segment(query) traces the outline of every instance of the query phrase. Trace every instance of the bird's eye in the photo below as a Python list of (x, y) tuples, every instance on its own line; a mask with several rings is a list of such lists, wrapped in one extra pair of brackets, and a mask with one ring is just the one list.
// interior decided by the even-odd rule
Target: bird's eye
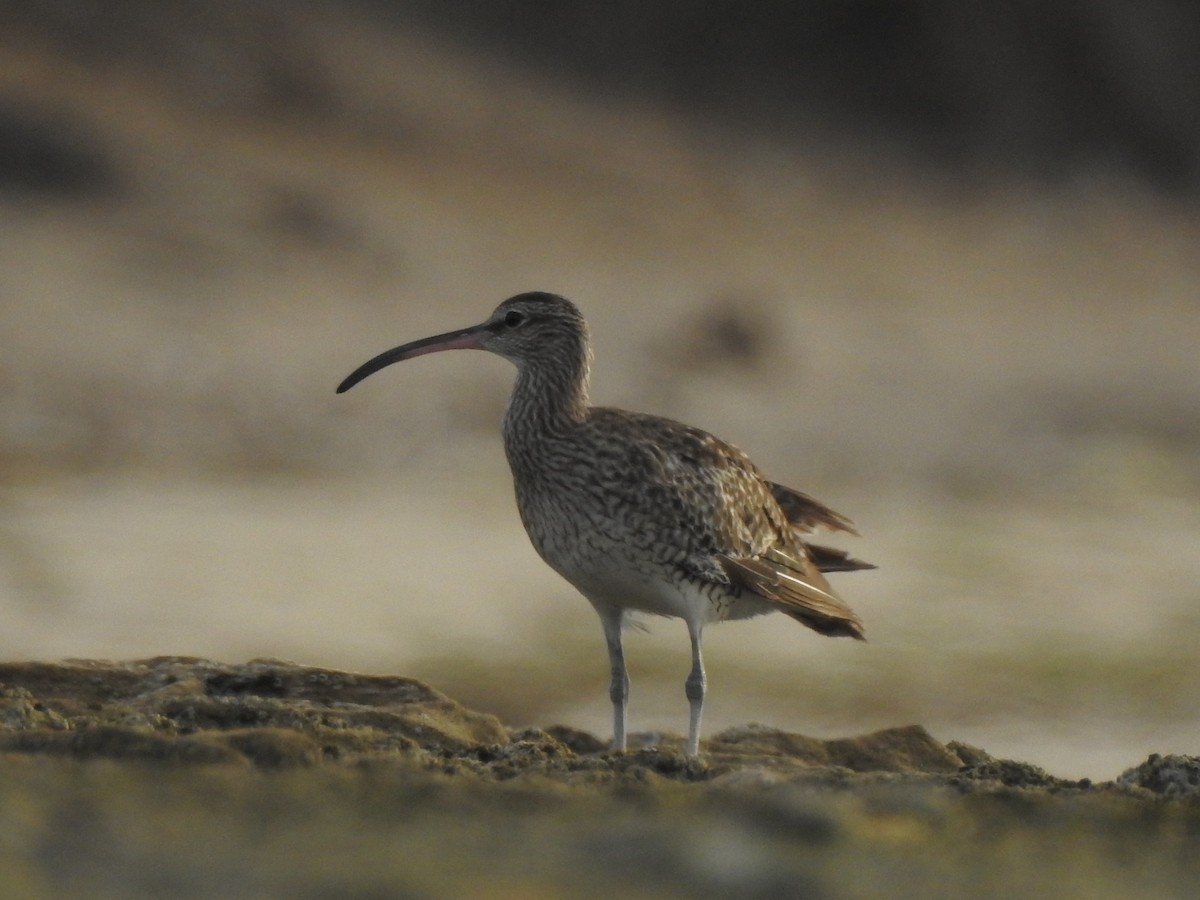
[(524, 314), (516, 310), (509, 310), (504, 317), (504, 324), (509, 327), (516, 327), (523, 324), (526, 318)]

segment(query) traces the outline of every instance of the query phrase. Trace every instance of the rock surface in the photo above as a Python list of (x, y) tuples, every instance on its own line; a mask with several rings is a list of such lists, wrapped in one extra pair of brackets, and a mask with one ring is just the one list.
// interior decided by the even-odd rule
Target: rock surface
[(194, 658), (166, 657), (128, 662), (0, 663), (0, 862), (18, 896), (531, 896), (755, 897), (966, 896), (1188, 896), (1200, 878), (1200, 758), (1155, 756), (1104, 785), (1054, 778), (1032, 764), (994, 759), (981, 749), (937, 741), (918, 725), (853, 738), (822, 741), (753, 724), (712, 735), (700, 760), (683, 758), (678, 737), (642, 737), (632, 752), (612, 755), (597, 737), (562, 726), (513, 732), (414, 679), (359, 675), (268, 660), (232, 666)]

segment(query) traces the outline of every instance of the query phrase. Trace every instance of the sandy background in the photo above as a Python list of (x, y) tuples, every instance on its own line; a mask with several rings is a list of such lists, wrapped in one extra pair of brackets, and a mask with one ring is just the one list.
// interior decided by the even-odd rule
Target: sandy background
[[(1026, 174), (941, 179), (878, 146), (769, 137), (638, 94), (585, 90), (428, 31), (327, 3), (284, 15), (276, 4), (218, 5), (180, 24), (136, 2), (123, 22), (60, 4), (6, 13), (0, 45), (0, 659), (196, 654), (235, 661), (258, 656), (424, 678), (468, 704), (521, 724), (560, 722), (607, 733), (606, 660), (595, 614), (535, 557), (517, 521), (497, 427), (512, 378), (507, 363), (478, 354), (446, 354), (393, 368), (342, 398), (332, 388), (358, 363), (393, 344), (478, 321), (504, 296), (541, 288), (571, 295), (590, 318), (595, 345), (594, 400), (682, 418), (739, 444), (776, 479), (810, 492), (856, 520), (864, 536), (846, 545), (881, 568), (836, 582), (866, 622), (870, 644), (824, 640), (775, 617), (710, 629), (708, 729), (754, 720), (823, 737), (910, 723), (1075, 777), (1111, 777), (1150, 751), (1195, 753), (1200, 741), (1200, 466), (1200, 219), (1186, 193), (1156, 189), (1117, 167), (1100, 166), (1048, 181)], [(629, 639), (633, 729), (683, 729), (687, 642), (680, 622), (660, 621)]]

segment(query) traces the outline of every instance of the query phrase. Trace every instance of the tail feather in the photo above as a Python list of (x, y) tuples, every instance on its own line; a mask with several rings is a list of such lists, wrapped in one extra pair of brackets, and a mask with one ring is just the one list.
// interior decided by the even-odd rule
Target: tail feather
[(810, 496), (778, 483), (768, 482), (772, 495), (784, 513), (789, 523), (795, 530), (808, 533), (822, 526), (834, 531), (841, 531), (856, 535), (859, 535), (851, 520), (821, 503)]
[(805, 542), (805, 546), (817, 567), (823, 573), (856, 571), (876, 569), (875, 565), (849, 556), (848, 552), (843, 550)]

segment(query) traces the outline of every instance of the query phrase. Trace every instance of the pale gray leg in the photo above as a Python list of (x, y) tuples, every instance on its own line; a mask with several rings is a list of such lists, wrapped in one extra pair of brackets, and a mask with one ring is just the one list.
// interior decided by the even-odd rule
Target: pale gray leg
[(702, 660), (701, 647), (702, 624), (689, 622), (688, 627), (692, 653), (692, 669), (685, 683), (685, 692), (690, 704), (689, 732), (686, 751), (688, 757), (696, 757), (699, 752), (700, 727), (706, 686), (706, 677)]
[(613, 729), (612, 750), (617, 751), (626, 751), (626, 707), (629, 694), (629, 680), (626, 669), (622, 644), (622, 624), (624, 611), (620, 609), (598, 609), (605, 637), (611, 668), (611, 678), (609, 694), (613, 707)]

